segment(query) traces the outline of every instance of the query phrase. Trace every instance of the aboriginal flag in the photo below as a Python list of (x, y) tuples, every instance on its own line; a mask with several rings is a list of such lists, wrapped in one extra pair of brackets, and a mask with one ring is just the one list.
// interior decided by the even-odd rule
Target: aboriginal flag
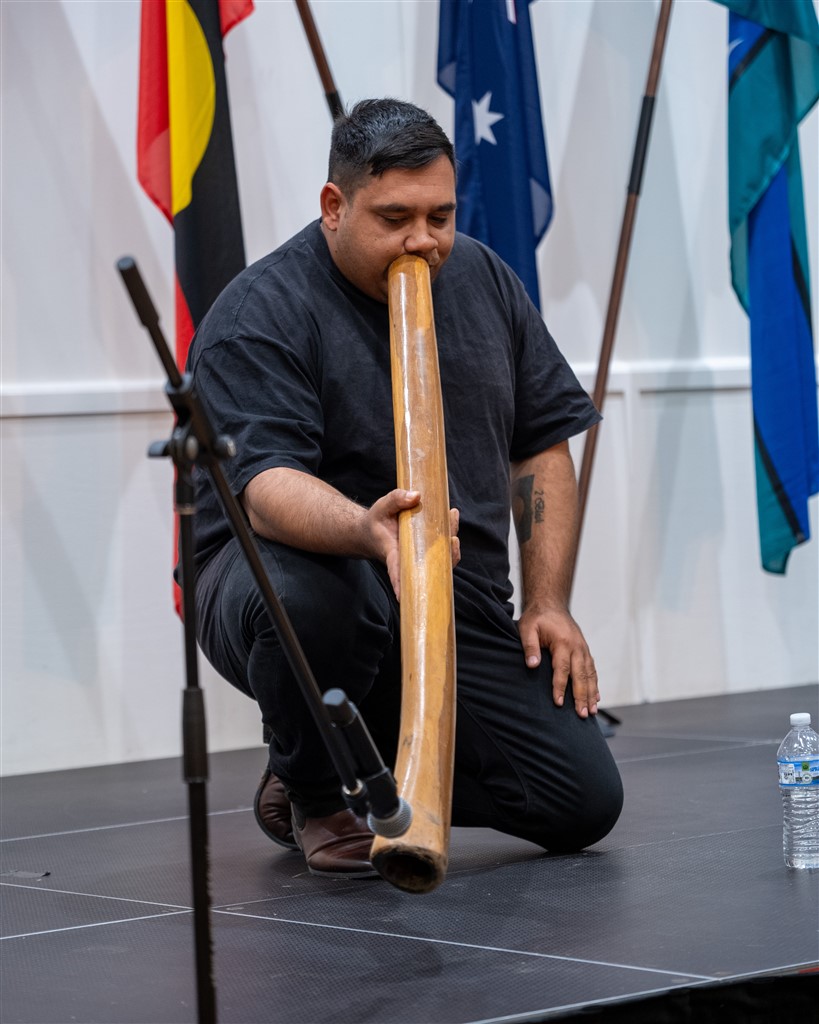
[(137, 156), (138, 178), (145, 191), (171, 222), (175, 235), (176, 360), (183, 369), (193, 332), (223, 287), (245, 267), (245, 260), (222, 43), (227, 32), (253, 10), (252, 0), (142, 0)]
[[(142, 0), (137, 153), (137, 167), (140, 184), (174, 227), (175, 259), (176, 363), (184, 370), (192, 334), (219, 293), (245, 267), (245, 260), (222, 43), (225, 33), (254, 10), (252, 0)], [(174, 583), (174, 604), (181, 615), (181, 593)]]

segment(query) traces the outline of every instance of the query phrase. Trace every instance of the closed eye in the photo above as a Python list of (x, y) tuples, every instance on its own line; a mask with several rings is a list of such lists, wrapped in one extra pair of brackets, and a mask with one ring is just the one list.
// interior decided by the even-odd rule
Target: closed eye
[[(443, 228), (449, 223), (450, 217), (449, 213), (442, 215), (429, 216), (429, 222), (436, 227)], [(408, 218), (400, 216), (395, 216), (381, 215), (382, 220), (386, 223), (395, 226), (400, 225), (406, 222)]]

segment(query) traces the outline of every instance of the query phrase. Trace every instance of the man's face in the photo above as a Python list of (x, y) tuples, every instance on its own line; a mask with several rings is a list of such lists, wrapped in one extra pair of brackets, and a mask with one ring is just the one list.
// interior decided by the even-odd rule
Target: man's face
[(453, 168), (446, 156), (441, 156), (430, 164), (417, 169), (390, 169), (379, 177), (372, 177), (348, 199), (334, 183), (328, 181), (321, 193), (322, 225), (334, 261), (345, 277), (370, 297), (386, 303), (388, 296), (388, 268), (394, 260), (405, 254), (420, 256), (428, 262), (433, 280), (452, 250), (455, 232), (455, 181)]

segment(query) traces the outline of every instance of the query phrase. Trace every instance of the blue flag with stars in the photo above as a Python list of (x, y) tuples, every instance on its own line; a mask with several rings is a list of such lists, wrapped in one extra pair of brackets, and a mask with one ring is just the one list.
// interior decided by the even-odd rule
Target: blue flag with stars
[(819, 99), (819, 23), (811, 0), (717, 0), (729, 8), (728, 93), (728, 180), (732, 278), (735, 291), (749, 318), (758, 518), (763, 569), (784, 574), (791, 549), (809, 538), (808, 500), (819, 491), (819, 433), (807, 242), (797, 125)]
[(529, 0), (440, 0), (438, 84), (455, 99), (455, 148), (458, 165), (457, 210), (458, 229), (490, 246), (518, 274), (535, 306), (540, 306), (535, 251), (552, 217), (552, 200), (529, 13)]

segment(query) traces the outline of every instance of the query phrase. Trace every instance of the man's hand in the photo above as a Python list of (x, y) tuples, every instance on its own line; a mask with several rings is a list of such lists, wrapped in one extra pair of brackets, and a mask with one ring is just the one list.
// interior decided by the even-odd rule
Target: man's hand
[[(400, 560), (398, 536), (398, 521), (400, 513), (421, 504), (420, 492), (397, 489), (390, 492), (373, 504), (367, 512), (367, 525), (372, 545), (372, 556), (384, 562), (396, 596), (400, 601)], [(450, 516), (452, 564), (457, 565), (460, 559), (460, 543), (457, 535), (459, 524), (459, 513), (457, 509), (450, 509)]]
[(414, 507), (420, 503), (420, 492), (400, 489), (395, 489), (376, 501), (367, 511), (366, 524), (371, 538), (372, 548), (372, 556), (385, 564), (396, 596), (400, 601), (400, 564), (398, 534), (398, 516), (403, 511)]
[(559, 707), (563, 704), (569, 676), (571, 675), (575, 709), (581, 719), (596, 714), (600, 697), (596, 670), (591, 653), (580, 629), (567, 610), (557, 607), (553, 608), (533, 608), (525, 610), (519, 622), (519, 632), (527, 666), (534, 668), (540, 664), (542, 649), (547, 649), (551, 656), (553, 671), (553, 700)]

